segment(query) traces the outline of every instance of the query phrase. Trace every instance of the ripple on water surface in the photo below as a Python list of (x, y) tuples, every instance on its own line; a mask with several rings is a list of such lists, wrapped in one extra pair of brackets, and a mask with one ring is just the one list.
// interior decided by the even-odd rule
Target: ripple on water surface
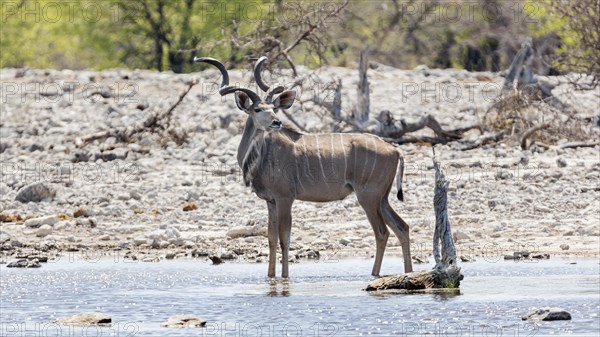
[[(424, 335), (459, 336), (596, 335), (600, 334), (600, 294), (599, 265), (596, 259), (579, 260), (577, 265), (558, 259), (533, 263), (506, 261), (461, 264), (466, 278), (461, 285), (461, 295), (386, 295), (367, 293), (361, 290), (369, 282), (372, 259), (341, 260), (327, 263), (306, 261), (291, 266), (292, 279), (288, 282), (266, 279), (266, 264), (230, 263), (214, 266), (202, 260), (176, 260), (157, 263), (127, 262), (109, 258), (93, 262), (79, 260), (50, 262), (39, 269), (26, 270), (8, 269), (1, 265), (2, 336), (23, 336), (23, 329), (36, 329), (50, 336), (110, 336), (230, 336), (344, 336), (381, 335), (420, 336)], [(111, 313), (114, 324), (94, 332), (77, 328), (68, 331), (51, 324), (53, 320), (84, 311), (99, 311)], [(520, 317), (537, 307), (560, 306), (572, 314), (572, 321), (531, 323), (521, 321)], [(192, 312), (210, 321), (206, 328), (198, 330), (166, 330), (160, 326), (170, 315)], [(402, 267), (401, 259), (386, 256), (382, 273), (393, 273)], [(432, 266), (416, 265), (416, 269), (428, 269)]]

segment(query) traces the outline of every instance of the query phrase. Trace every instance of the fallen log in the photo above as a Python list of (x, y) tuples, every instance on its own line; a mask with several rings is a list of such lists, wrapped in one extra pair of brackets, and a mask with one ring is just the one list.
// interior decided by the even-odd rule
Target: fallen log
[(429, 271), (422, 271), (396, 275), (389, 275), (378, 278), (369, 284), (365, 289), (367, 291), (395, 290), (404, 290), (407, 292), (412, 292), (429, 289), (458, 289), (463, 276), (460, 272), (460, 267), (454, 266), (446, 269), (436, 269)]

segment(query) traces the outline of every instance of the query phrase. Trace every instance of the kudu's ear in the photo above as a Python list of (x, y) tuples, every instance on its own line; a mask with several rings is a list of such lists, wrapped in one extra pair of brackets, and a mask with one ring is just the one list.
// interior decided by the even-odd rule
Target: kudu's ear
[(277, 96), (273, 101), (273, 105), (275, 108), (286, 109), (290, 108), (293, 105), (296, 94), (296, 91), (292, 90), (286, 90)]
[(241, 110), (248, 113), (252, 105), (252, 101), (251, 100), (247, 94), (241, 91), (236, 91), (235, 94), (235, 100), (238, 107)]

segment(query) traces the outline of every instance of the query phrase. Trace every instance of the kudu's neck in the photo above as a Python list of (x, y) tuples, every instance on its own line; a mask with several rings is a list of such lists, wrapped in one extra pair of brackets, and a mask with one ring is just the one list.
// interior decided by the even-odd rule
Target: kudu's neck
[(238, 164), (241, 168), (245, 157), (249, 149), (252, 144), (252, 140), (255, 136), (257, 132), (257, 129), (253, 122), (253, 119), (248, 115), (246, 122), (244, 130), (241, 141), (238, 147), (237, 158)]
[(282, 136), (285, 138), (292, 140), (296, 140), (303, 135), (301, 132), (294, 128), (285, 125), (277, 132), (267, 135), (264, 130), (257, 129), (251, 117), (247, 117), (245, 126), (241, 141), (238, 147), (237, 158), (238, 163), (241, 168), (244, 161), (249, 151), (253, 145), (253, 141), (257, 137), (269, 137), (267, 138)]

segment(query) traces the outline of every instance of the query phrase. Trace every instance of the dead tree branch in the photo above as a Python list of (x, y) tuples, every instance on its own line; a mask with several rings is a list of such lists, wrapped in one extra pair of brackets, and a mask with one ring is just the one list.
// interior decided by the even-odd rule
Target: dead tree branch
[(170, 106), (165, 112), (151, 114), (142, 124), (132, 128), (119, 128), (111, 130), (104, 130), (81, 138), (81, 142), (77, 141), (83, 145), (96, 140), (102, 140), (111, 137), (115, 137), (120, 142), (129, 143), (140, 137), (145, 133), (152, 133), (160, 135), (164, 144), (168, 140), (172, 140), (178, 145), (184, 144), (187, 140), (188, 135), (183, 129), (175, 127), (173, 121), (173, 111), (177, 108), (197, 82), (194, 80), (189, 83), (187, 87), (179, 96), (175, 103)]
[(534, 126), (525, 131), (522, 136), (521, 139), (520, 144), (521, 142), (521, 147), (524, 151), (528, 149), (527, 139), (536, 132), (547, 128), (550, 126), (550, 123), (545, 123), (540, 125)]
[(507, 131), (503, 130), (499, 132), (494, 134), (485, 134), (481, 136), (474, 140), (461, 142), (458, 144), (457, 149), (462, 151), (471, 150), (482, 146), (489, 143), (498, 142), (503, 138), (506, 132)]

